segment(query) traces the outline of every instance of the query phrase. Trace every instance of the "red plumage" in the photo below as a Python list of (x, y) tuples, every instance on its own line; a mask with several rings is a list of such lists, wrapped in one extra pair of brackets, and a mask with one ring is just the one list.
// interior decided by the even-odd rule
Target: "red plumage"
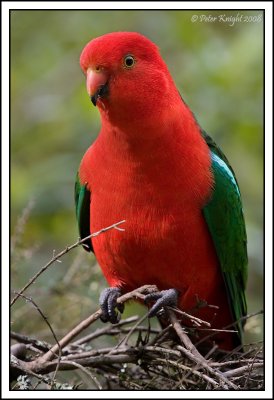
[[(214, 183), (210, 167), (211, 163), (209, 149), (191, 112), (181, 99), (168, 70), (155, 45), (139, 34), (123, 32), (105, 35), (90, 42), (83, 51), (80, 62), (85, 74), (96, 71), (102, 82), (108, 84), (108, 95), (98, 98), (97, 104), (101, 113), (102, 126), (99, 136), (85, 154), (80, 166), (79, 175), (82, 184), (86, 183), (91, 193), (90, 216), (90, 231), (94, 232), (121, 220), (126, 220), (124, 233), (112, 230), (94, 238), (92, 242), (96, 257), (110, 286), (120, 287), (125, 292), (146, 284), (156, 284), (160, 290), (174, 288), (180, 291), (178, 307), (188, 312), (196, 308), (198, 298), (220, 308), (205, 307), (195, 311), (195, 315), (211, 322), (214, 328), (222, 328), (232, 322), (223, 278), (214, 246), (201, 210), (208, 200)], [(215, 338), (222, 348), (233, 349), (233, 340), (229, 334), (221, 334)], [(133, 68), (126, 68), (123, 59), (128, 54), (133, 54), (135, 63)]]

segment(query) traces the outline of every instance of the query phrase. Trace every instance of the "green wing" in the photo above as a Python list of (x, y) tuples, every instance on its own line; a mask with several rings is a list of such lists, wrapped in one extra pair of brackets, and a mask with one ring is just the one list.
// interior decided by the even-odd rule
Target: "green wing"
[[(77, 173), (75, 185), (75, 197), (76, 215), (77, 219), (80, 238), (82, 239), (90, 235), (90, 202), (91, 196), (90, 192), (87, 188), (87, 185), (81, 185), (79, 178), (79, 174)], [(88, 251), (93, 251), (91, 239), (89, 239), (84, 242), (84, 249)]]
[[(235, 175), (226, 158), (211, 138), (205, 132), (201, 132), (206, 141), (211, 151), (212, 167), (215, 182), (212, 196), (209, 202), (204, 208), (203, 213), (213, 240), (221, 267), (226, 287), (228, 293), (229, 301), (233, 317), (237, 321), (246, 315), (247, 309), (246, 305), (245, 292), (247, 277), (247, 266), (248, 262), (247, 253), (247, 241), (244, 217), (243, 214), (241, 197)], [(238, 321), (237, 326), (241, 340), (243, 329), (243, 321)]]

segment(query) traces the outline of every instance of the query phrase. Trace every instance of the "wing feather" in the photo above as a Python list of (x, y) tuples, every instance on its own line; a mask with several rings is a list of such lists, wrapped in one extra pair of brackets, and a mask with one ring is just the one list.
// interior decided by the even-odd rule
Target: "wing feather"
[(226, 158), (211, 138), (203, 132), (203, 136), (208, 144), (211, 151), (212, 167), (215, 182), (211, 199), (203, 209), (203, 213), (213, 240), (219, 260), (228, 294), (231, 311), (234, 318), (237, 323), (240, 338), (242, 338), (243, 328), (243, 324), (241, 318), (246, 315), (247, 311), (245, 292), (247, 277), (247, 266), (248, 262), (247, 253), (247, 239), (240, 192), (234, 173)]
[[(83, 239), (90, 235), (90, 209), (91, 193), (87, 188), (87, 184), (81, 184), (79, 177), (79, 173), (77, 173), (75, 185), (75, 197), (76, 215), (77, 219), (80, 238)], [(89, 239), (84, 242), (84, 249), (88, 251), (93, 251), (91, 239)]]

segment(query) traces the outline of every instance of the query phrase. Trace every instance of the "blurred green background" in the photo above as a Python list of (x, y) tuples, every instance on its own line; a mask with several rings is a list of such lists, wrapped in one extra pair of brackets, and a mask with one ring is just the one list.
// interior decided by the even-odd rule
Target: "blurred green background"
[[(126, 30), (139, 32), (147, 36), (158, 45), (182, 95), (193, 111), (202, 127), (216, 140), (227, 156), (236, 173), (242, 194), (248, 234), (249, 274), (247, 293), (249, 313), (260, 310), (263, 305), (263, 52), (263, 22), (236, 23), (232, 26), (222, 22), (191, 22), (192, 15), (234, 16), (238, 14), (258, 16), (263, 12), (251, 11), (67, 11), (11, 11), (11, 198), (12, 262), (11, 269), (12, 289), (19, 289), (57, 252), (76, 241), (78, 237), (74, 207), (74, 179), (81, 157), (99, 132), (100, 122), (98, 110), (92, 106), (85, 89), (85, 80), (79, 66), (79, 56), (84, 45), (93, 38), (108, 32)], [(56, 263), (45, 272), (27, 292), (40, 306), (49, 319), (59, 337), (80, 320), (97, 309), (98, 296), (106, 284), (94, 257), (78, 248), (62, 258), (62, 263)], [(47, 327), (35, 309), (20, 299), (11, 309), (12, 329), (27, 334), (42, 336), (53, 342)], [(246, 341), (250, 342), (262, 338), (262, 325), (261, 316), (248, 320)], [(126, 316), (140, 311), (140, 306), (132, 305), (126, 308)]]

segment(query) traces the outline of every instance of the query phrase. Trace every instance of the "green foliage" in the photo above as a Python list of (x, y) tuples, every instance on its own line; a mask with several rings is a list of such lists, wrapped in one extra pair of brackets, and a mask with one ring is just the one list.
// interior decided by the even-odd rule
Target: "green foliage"
[[(126, 30), (137, 31), (149, 37), (160, 47), (162, 55), (169, 67), (180, 92), (195, 114), (202, 127), (216, 140), (228, 158), (236, 174), (242, 194), (247, 225), (249, 260), (248, 305), (249, 313), (262, 307), (263, 241), (262, 237), (263, 215), (263, 23), (240, 23), (236, 24), (191, 22), (192, 11), (22, 11), (11, 11), (11, 229), (20, 239), (12, 254), (12, 288), (20, 288), (51, 257), (53, 250), (57, 251), (76, 241), (78, 236), (74, 207), (74, 178), (84, 152), (97, 135), (100, 124), (98, 110), (92, 106), (86, 92), (84, 79), (79, 66), (79, 56), (84, 45), (93, 38), (108, 32)], [(98, 294), (105, 284), (97, 267), (90, 267), (95, 258), (79, 248), (73, 255), (69, 254), (61, 264), (57, 264), (39, 278), (32, 290), (47, 315), (54, 308), (55, 314), (51, 316), (60, 331), (97, 307)], [(14, 329), (22, 326), (29, 332), (40, 317), (24, 305), (14, 308)], [(30, 200), (34, 200), (34, 206), (22, 234), (15, 229), (19, 217)], [(201, 11), (194, 14), (219, 15), (218, 11)], [(26, 327), (21, 315), (29, 315), (33, 315)], [(241, 11), (247, 15), (258, 15), (257, 11)], [(238, 14), (231, 10), (230, 15)]]

